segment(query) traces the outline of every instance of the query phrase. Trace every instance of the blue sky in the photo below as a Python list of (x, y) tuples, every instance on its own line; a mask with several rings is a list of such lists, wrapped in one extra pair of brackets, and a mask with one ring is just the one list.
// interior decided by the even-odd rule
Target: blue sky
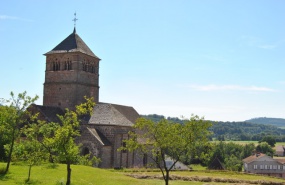
[(10, 0), (0, 2), (0, 54), (1, 58), (0, 87), (0, 97), (8, 99), (10, 90), (16, 93), (27, 91), (29, 95), (33, 96), (37, 94), (40, 98), (37, 103), (42, 104), (43, 89), (45, 66), (45, 58), (43, 54), (51, 50), (71, 33), (74, 26), (72, 20), (76, 10), (78, 20), (76, 26), (77, 32), (94, 53), (102, 59), (100, 63), (100, 101), (132, 106), (141, 114), (158, 114), (174, 117), (189, 117), (193, 113), (211, 120), (232, 121), (241, 121), (256, 117), (270, 117), (285, 118), (285, 10), (285, 1), (279, 0), (231, 0), (154, 0), (120, 0), (116, 1), (112, 0), (68, 0)]

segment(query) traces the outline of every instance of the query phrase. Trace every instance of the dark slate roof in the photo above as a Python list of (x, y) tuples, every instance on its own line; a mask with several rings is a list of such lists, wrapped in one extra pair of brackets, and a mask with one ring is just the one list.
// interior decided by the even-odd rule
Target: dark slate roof
[(101, 133), (98, 129), (92, 128), (87, 127), (88, 131), (103, 145), (106, 146), (111, 146), (111, 142)]
[(89, 124), (109, 125), (128, 126), (132, 126), (139, 117), (139, 115), (136, 110), (132, 107), (120, 105), (111, 104), (107, 103), (97, 103), (95, 107), (94, 108), (93, 113), (90, 120), (89, 119)]
[(52, 50), (45, 54), (45, 55), (50, 54), (59, 53), (76, 52), (80, 52), (91, 56), (99, 59), (91, 50), (80, 37), (76, 32), (76, 30), (74, 27), (74, 31), (70, 35), (54, 48)]
[(33, 110), (34, 111), (39, 112), (43, 119), (44, 118), (46, 121), (51, 122), (60, 122), (59, 117), (58, 119), (57, 115), (63, 115), (64, 113), (64, 112), (61, 108), (57, 107), (48, 106), (44, 106), (33, 104), (32, 103), (31, 107)]
[(219, 159), (216, 157), (208, 167), (208, 169), (217, 170), (225, 170), (225, 168)]

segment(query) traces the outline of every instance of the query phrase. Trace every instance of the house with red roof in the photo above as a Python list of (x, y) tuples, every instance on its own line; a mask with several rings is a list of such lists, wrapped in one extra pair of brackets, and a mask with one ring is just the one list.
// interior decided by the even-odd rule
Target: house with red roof
[(242, 160), (244, 165), (244, 172), (249, 173), (260, 174), (265, 175), (278, 177), (285, 178), (285, 161), (280, 159), (273, 159), (273, 158), (262, 153), (255, 153), (250, 156)]

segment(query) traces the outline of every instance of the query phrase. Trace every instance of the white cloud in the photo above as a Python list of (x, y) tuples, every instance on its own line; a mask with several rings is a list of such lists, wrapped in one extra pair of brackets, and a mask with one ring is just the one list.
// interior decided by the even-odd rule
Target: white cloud
[(230, 91), (228, 90), (237, 91), (243, 91), (266, 92), (272, 92), (276, 91), (276, 90), (269, 88), (265, 87), (249, 86), (230, 85), (219, 85), (211, 84), (209, 85), (188, 85), (188, 88), (199, 91)]
[(13, 16), (4, 15), (0, 15), (0, 20), (17, 20), (31, 22), (34, 20), (26, 19), (22, 18)]

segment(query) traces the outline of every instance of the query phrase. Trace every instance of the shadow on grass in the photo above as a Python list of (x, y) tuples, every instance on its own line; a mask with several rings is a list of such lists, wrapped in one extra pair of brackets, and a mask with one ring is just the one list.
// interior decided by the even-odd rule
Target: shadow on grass
[(56, 163), (48, 163), (45, 167), (48, 169), (56, 169), (59, 165)]
[(8, 181), (10, 178), (9, 174), (1, 173), (0, 171), (0, 181)]
[(24, 183), (26, 185), (26, 184), (31, 185), (37, 185), (35, 184), (39, 185), (37, 184), (42, 184), (40, 181), (36, 180), (28, 180), (30, 181), (25, 180)]

